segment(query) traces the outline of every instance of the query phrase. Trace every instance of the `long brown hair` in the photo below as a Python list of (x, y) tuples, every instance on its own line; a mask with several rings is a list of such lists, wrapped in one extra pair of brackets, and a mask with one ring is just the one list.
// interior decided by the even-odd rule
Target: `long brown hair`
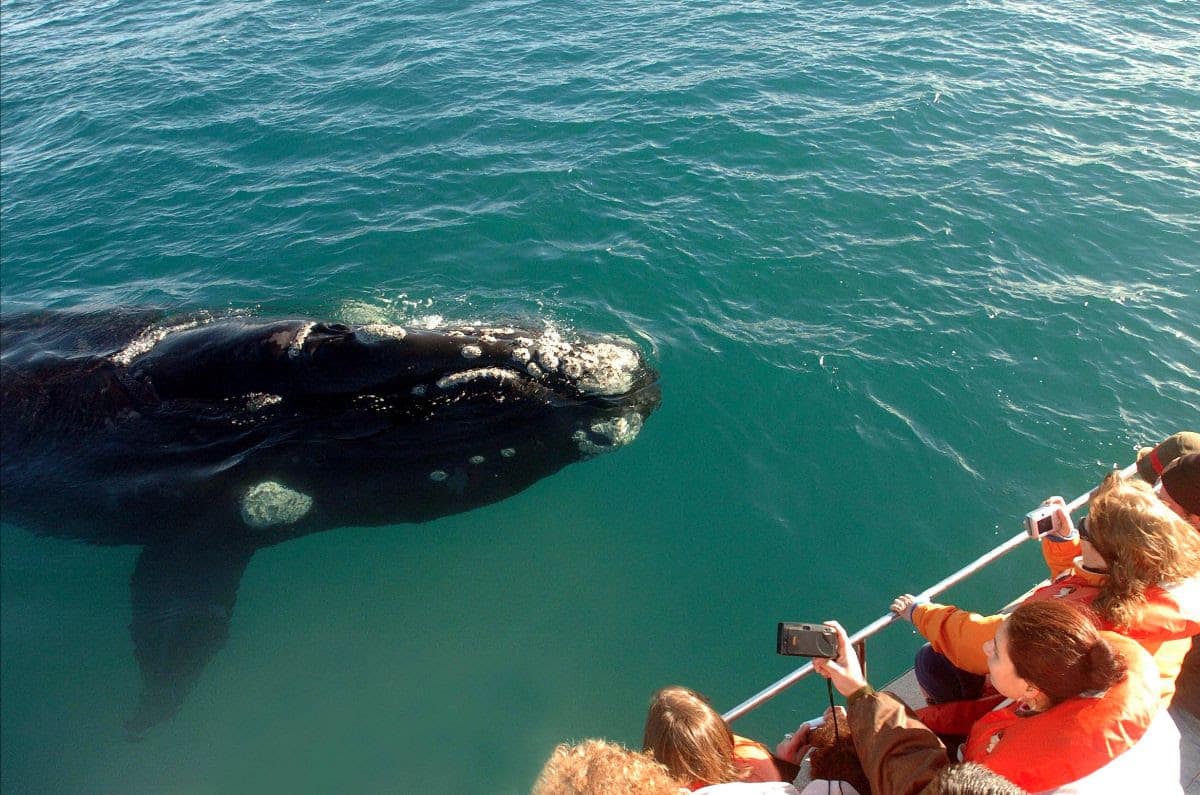
[(1168, 585), (1181, 582), (1200, 573), (1200, 537), (1192, 527), (1157, 498), (1150, 486), (1139, 480), (1122, 480), (1117, 472), (1111, 472), (1104, 480), (1090, 503), (1087, 526), (1090, 542), (1108, 565), (1108, 579), (1092, 606), (1099, 616), (1116, 628), (1127, 628), (1136, 622), (1146, 600), (1145, 589), (1155, 585)]
[(686, 786), (696, 782), (711, 784), (738, 780), (743, 774), (734, 764), (733, 752), (734, 742), (732, 732), (727, 724), (703, 696), (685, 687), (669, 686), (656, 692), (651, 701), (644, 732), (643, 747), (670, 771), (673, 777)]
[(1100, 635), (1091, 615), (1072, 603), (1050, 600), (1021, 603), (1005, 622), (1009, 654), (1016, 674), (1034, 686), (1049, 698), (1049, 706), (1088, 691), (1107, 689), (1124, 678), (1127, 668), (1125, 661)]

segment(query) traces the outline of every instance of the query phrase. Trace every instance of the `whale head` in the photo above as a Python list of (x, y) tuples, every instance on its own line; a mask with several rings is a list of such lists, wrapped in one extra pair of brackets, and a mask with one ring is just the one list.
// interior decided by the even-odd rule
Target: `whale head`
[(568, 464), (623, 447), (635, 439), (661, 399), (657, 376), (635, 344), (619, 338), (512, 327), (449, 326), (431, 329), (379, 324), (352, 325), (309, 321), (233, 318), (155, 334), (151, 345), (135, 343), (112, 358), (126, 368), (127, 379), (153, 397), (147, 412), (168, 419), (184, 416), (204, 418), (189, 430), (194, 443), (175, 439), (200, 475), (235, 481), (243, 524), (287, 535), (337, 525), (423, 521), (503, 499)]

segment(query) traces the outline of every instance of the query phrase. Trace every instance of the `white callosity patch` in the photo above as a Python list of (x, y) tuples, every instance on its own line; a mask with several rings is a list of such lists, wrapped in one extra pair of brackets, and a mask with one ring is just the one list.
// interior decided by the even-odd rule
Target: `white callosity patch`
[[(546, 326), (538, 338), (519, 335), (516, 329), (468, 325), (462, 325), (451, 328), (442, 327), (444, 333), (454, 337), (476, 337), (477, 342), (464, 344), (459, 353), (465, 359), (475, 359), (486, 355), (483, 346), (506, 340), (513, 345), (509, 354), (516, 367), (509, 364), (506, 370), (541, 381), (560, 375), (582, 393), (600, 395), (619, 395), (632, 389), (641, 370), (641, 361), (635, 345), (621, 340), (585, 343), (567, 340), (558, 329), (551, 325)], [(494, 367), (473, 371), (475, 375), (448, 376), (437, 384), (444, 389), (453, 387), (478, 377), (502, 378), (497, 373), (506, 368)], [(432, 329), (433, 323), (424, 326)]]
[(145, 330), (134, 340), (122, 350), (112, 355), (109, 359), (116, 364), (123, 366), (128, 366), (138, 357), (146, 353), (169, 335), (176, 332), (192, 329), (208, 321), (204, 320), (195, 320), (171, 326), (152, 327)]
[(298, 357), (302, 354), (304, 344), (314, 328), (316, 323), (307, 323), (296, 334), (289, 345), (287, 350), (288, 356), (294, 358)]
[(246, 524), (252, 527), (261, 529), (283, 524), (292, 524), (304, 517), (311, 509), (313, 502), (311, 497), (287, 487), (275, 481), (265, 481), (249, 488), (241, 501), (241, 515)]
[(441, 470), (433, 470), (429, 475), (430, 480), (437, 482), (442, 482), (447, 479), (448, 475), (445, 471)]
[(500, 452), (502, 457), (507, 458), (511, 458), (515, 456), (516, 452), (515, 448), (503, 448)]
[(407, 331), (403, 326), (383, 323), (374, 323), (361, 326), (356, 334), (363, 342), (372, 342), (386, 339), (403, 340), (407, 335)]
[(581, 452), (592, 455), (610, 451), (627, 445), (634, 441), (642, 429), (643, 417), (635, 411), (621, 416), (595, 423), (589, 427), (592, 433), (605, 438), (608, 444), (596, 444), (585, 431), (576, 431), (571, 437), (576, 442)]
[(425, 385), (418, 384), (412, 387), (410, 391), (412, 395), (419, 397), (425, 395), (427, 389)]
[(575, 378), (576, 384), (582, 391), (604, 395), (614, 395), (626, 392), (633, 386), (639, 365), (639, 357), (633, 349), (612, 343), (603, 342), (581, 346), (573, 351), (570, 363), (579, 368), (579, 374)]
[(453, 389), (474, 381), (489, 379), (504, 382), (512, 382), (520, 380), (519, 376), (508, 370), (496, 367), (473, 369), (451, 374), (441, 378), (436, 382), (438, 387), (443, 390)]
[(485, 462), (485, 457), (481, 455), (477, 455), (470, 457), (469, 462), (474, 465), (479, 465)]
[(538, 369), (527, 368), (534, 377), (540, 377), (543, 371), (558, 372), (572, 381), (581, 392), (602, 395), (622, 394), (633, 387), (640, 367), (639, 356), (633, 346), (609, 342), (574, 344), (565, 341), (557, 329), (548, 325), (539, 340), (518, 339), (519, 344), (530, 343), (527, 347), (514, 348), (513, 355), (518, 361), (532, 363), (532, 356), (526, 358), (528, 347), (536, 349)]

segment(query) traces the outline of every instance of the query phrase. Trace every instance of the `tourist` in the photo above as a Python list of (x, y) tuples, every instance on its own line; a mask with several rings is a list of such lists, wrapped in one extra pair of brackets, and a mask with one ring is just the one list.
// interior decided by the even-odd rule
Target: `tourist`
[[(1091, 500), (1088, 520), (1077, 532), (1060, 497), (1046, 502), (1056, 507), (1053, 530), (1042, 538), (1043, 553), (1052, 575), (1051, 583), (1034, 591), (1025, 601), (1064, 601), (1088, 606), (1096, 614), (1100, 627), (1131, 637), (1152, 654), (1160, 672), (1162, 701), (1169, 704), (1183, 659), (1200, 627), (1200, 536), (1160, 501), (1149, 485), (1136, 479), (1123, 481), (1115, 471), (1107, 476)], [(1001, 615), (982, 616), (952, 606), (930, 603), (906, 594), (897, 598), (890, 607), (898, 616), (912, 622), (930, 644), (919, 650), (914, 668), (919, 684), (931, 703), (977, 698), (981, 694), (988, 663), (981, 647), (992, 637), (1004, 619)]]
[[(889, 706), (867, 684), (844, 631), (838, 625), (839, 655), (835, 660), (814, 659), (814, 668), (848, 698), (851, 730), (873, 789), (883, 792), (916, 791), (901, 784), (922, 781), (953, 759), (980, 764), (1026, 790), (1040, 792), (1085, 779), (1093, 791), (1169, 791), (1179, 788), (1178, 732), (1159, 700), (1157, 670), (1147, 651), (1126, 637), (1097, 629), (1086, 610), (1063, 601), (1025, 602), (1006, 618), (986, 646), (987, 670), (998, 694), (984, 699), (926, 708), (917, 713), (927, 729), (944, 735), (966, 734), (965, 743), (942, 762), (933, 739), (919, 728), (905, 725), (893, 706), (885, 725), (914, 731), (881, 731), (878, 722)], [(899, 733), (907, 736), (896, 748), (882, 746)]]
[(1157, 491), (1160, 499), (1173, 511), (1196, 530), (1200, 530), (1200, 453), (1179, 457), (1163, 470)]
[[(780, 782), (789, 780), (770, 753), (762, 744), (733, 734), (729, 726), (702, 695), (682, 686), (668, 686), (656, 692), (652, 698), (645, 725), (643, 744), (644, 750), (665, 766), (681, 785), (692, 791), (710, 792), (713, 785), (735, 782), (752, 783)], [(741, 791), (784, 792), (779, 787), (749, 788)]]
[(679, 795), (679, 786), (664, 767), (649, 756), (600, 739), (589, 739), (576, 744), (561, 744), (556, 747), (545, 764), (532, 790), (532, 795)]
[(1200, 453), (1200, 433), (1185, 431), (1171, 435), (1154, 447), (1143, 447), (1138, 451), (1136, 467), (1138, 475), (1151, 486), (1156, 483), (1167, 466), (1179, 458), (1187, 455)]

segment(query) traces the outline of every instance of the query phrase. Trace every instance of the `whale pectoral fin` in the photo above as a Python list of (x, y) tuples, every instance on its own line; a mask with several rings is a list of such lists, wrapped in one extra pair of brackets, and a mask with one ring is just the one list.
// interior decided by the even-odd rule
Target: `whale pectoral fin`
[(131, 739), (140, 739), (150, 728), (174, 715), (210, 659), (225, 643), (240, 580), (254, 549), (250, 547), (214, 548), (148, 546), (142, 550), (131, 578), (132, 618), (130, 626), (135, 656), (141, 672), (143, 687), (135, 713), (125, 724)]

